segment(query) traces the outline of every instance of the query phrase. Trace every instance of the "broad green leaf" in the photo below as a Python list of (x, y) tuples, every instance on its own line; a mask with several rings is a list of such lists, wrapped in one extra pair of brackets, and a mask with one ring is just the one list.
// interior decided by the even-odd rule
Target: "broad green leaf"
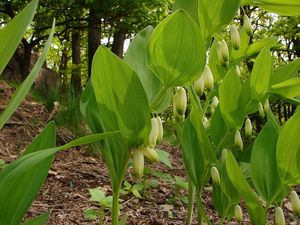
[(172, 162), (170, 158), (170, 154), (167, 152), (166, 151), (157, 149), (158, 150), (156, 150), (159, 156), (161, 162), (170, 168), (172, 168)]
[(26, 31), (28, 26), (32, 20), (36, 10), (38, 4), (38, 0), (32, 0), (19, 14), (2, 29), (0, 29), (0, 75), (1, 77), (2, 72), (17, 48)]
[(89, 192), (91, 196), (90, 201), (95, 201), (99, 203), (105, 199), (105, 192), (99, 189), (100, 188), (95, 188), (93, 189), (89, 189)]
[(252, 149), (251, 160), (251, 174), (252, 180), (256, 189), (266, 202), (270, 202), (280, 187), (281, 185), (280, 179), (279, 175), (277, 171), (276, 154), (276, 144), (278, 136), (279, 131), (271, 121), (268, 121), (267, 123), (260, 132), (255, 141)]
[(103, 127), (105, 131), (121, 130), (120, 132), (122, 139), (129, 149), (142, 144), (147, 137), (150, 131), (150, 110), (147, 96), (139, 79), (135, 72), (125, 63), (104, 46), (100, 46), (94, 55), (92, 66), (92, 75), (91, 79), (94, 90)]
[[(128, 148), (127, 148), (125, 143), (123, 143), (121, 136), (119, 134), (114, 137), (109, 138), (108, 140), (97, 143), (100, 150), (104, 159), (107, 164), (112, 181), (114, 187), (117, 187), (122, 179), (124, 172), (125, 167), (127, 166), (127, 162), (129, 154)], [(96, 98), (91, 81), (89, 81), (87, 86), (82, 94), (80, 101), (80, 109), (82, 114), (90, 129), (94, 133), (100, 133), (104, 131), (99, 109), (100, 104), (97, 103)]]
[(89, 81), (84, 90), (81, 96), (80, 101), (80, 110), (86, 122), (90, 129), (93, 133), (101, 133), (104, 131), (102, 125), (101, 118), (99, 112), (98, 106), (93, 88), (91, 81), (89, 79)]
[(240, 194), (239, 193), (233, 185), (228, 176), (226, 168), (225, 162), (220, 162), (217, 166), (220, 176), (221, 185), (215, 186), (213, 188), (213, 195), (214, 205), (216, 208), (218, 212), (223, 218), (227, 218), (227, 220), (230, 220), (234, 214), (234, 209), (235, 205), (239, 203), (240, 198)]
[(199, 26), (199, 15), (198, 17), (199, 0), (188, 0), (190, 1), (182, 0), (176, 0), (174, 5), (173, 12), (179, 9), (182, 9), (189, 13), (190, 15)]
[(198, 188), (202, 188), (205, 184), (207, 175), (209, 171), (210, 165), (216, 162), (216, 157), (213, 148), (202, 124), (200, 113), (194, 109), (193, 109), (191, 113), (184, 126), (183, 134), (182, 139), (182, 143), (184, 163), (189, 176), (194, 185)]
[(150, 38), (148, 48), (148, 56), (150, 68), (166, 87), (175, 86), (181, 86), (191, 84), (198, 78), (204, 67), (206, 59), (205, 48), (204, 42), (199, 28), (195, 22), (185, 10), (177, 10), (160, 23), (153, 32)]
[(268, 47), (267, 46), (262, 49), (260, 53), (256, 59), (254, 65), (250, 78), (250, 85), (251, 99), (256, 99), (258, 100), (262, 98), (267, 90), (269, 82), (270, 75), (271, 73), (272, 64), (271, 55)]
[(217, 33), (221, 32), (224, 27), (230, 23), (236, 14), (237, 10), (238, 11), (241, 0), (233, 0), (229, 1), (225, 0), (217, 0), (213, 1), (207, 0), (202, 0), (197, 2), (199, 2), (198, 10), (200, 11), (198, 12), (200, 23), (200, 27), (203, 34), (204, 40)]
[(278, 37), (268, 37), (266, 38), (265, 38), (255, 42), (248, 47), (245, 53), (246, 57), (249, 58), (254, 56), (258, 54), (262, 49), (264, 47), (267, 45), (268, 45), (270, 49), (274, 48), (278, 46)]
[[(14, 163), (9, 164), (7, 167), (0, 172), (0, 221), (4, 224), (10, 225), (11, 224), (19, 224), (26, 213), (32, 202), (38, 193), (48, 174), (48, 171), (51, 165), (53, 157), (50, 154), (50, 156), (41, 161), (31, 168), (21, 174), (10, 175), (12, 172), (15, 165)], [(38, 152), (43, 149), (51, 148), (55, 146), (56, 142), (56, 137), (55, 126), (54, 122), (50, 122), (45, 128), (32, 142), (24, 152), (23, 157), (31, 153)]]
[(210, 134), (212, 141), (216, 147), (217, 146), (218, 146), (221, 141), (226, 134), (227, 130), (226, 124), (224, 120), (220, 111), (220, 107), (217, 107), (217, 108), (213, 115), (212, 116), (211, 120), (211, 124), (208, 130), (209, 135)]
[(251, 99), (250, 84), (250, 77), (248, 77), (243, 85), (240, 98), (240, 107), (245, 109), (245, 114), (251, 114), (257, 111), (258, 110), (258, 106), (259, 102), (257, 99)]
[(299, 16), (300, 14), (300, 2), (297, 0), (243, 0), (243, 4), (249, 4), (258, 6), (263, 9), (268, 10), (266, 11), (272, 12), (285, 16)]
[(268, 90), (272, 93), (280, 95), (285, 97), (288, 98), (296, 97), (300, 95), (300, 78), (293, 78), (288, 80), (272, 85), (270, 89)]
[(49, 213), (44, 213), (44, 214), (37, 216), (29, 220), (28, 220), (24, 223), (21, 224), (23, 225), (42, 225), (46, 224), (46, 222), (49, 216)]
[(244, 176), (238, 164), (233, 155), (230, 151), (227, 152), (226, 163), (226, 167), (229, 179), (242, 196), (244, 199), (246, 203), (250, 217), (251, 224), (256, 225), (265, 225), (266, 223), (266, 209), (261, 206), (256, 194), (251, 188)]
[(297, 111), (287, 122), (282, 128), (279, 134), (279, 137), (277, 142), (277, 146), (276, 155), (279, 173), (280, 177), (283, 182), (287, 182), (290, 184), (298, 184), (300, 181), (300, 142), (299, 133), (300, 115), (300, 111)]
[[(48, 39), (46, 43), (43, 51), (41, 55), (30, 73), (26, 79), (17, 89), (11, 99), (8, 105), (5, 109), (0, 115), (0, 130), (4, 125), (5, 123), (17, 108), (24, 98), (30, 89), (37, 75), (45, 60), (51, 44), (54, 32), (55, 22), (54, 20), (53, 22), (51, 32)], [(0, 42), (1, 44), (1, 39)]]
[(293, 62), (280, 66), (271, 74), (270, 81), (270, 86), (275, 84), (280, 83), (287, 80), (292, 78), (298, 75), (298, 73), (300, 70), (300, 59), (295, 59)]
[(258, 199), (255, 193), (251, 188), (249, 184), (245, 178), (238, 164), (233, 155), (230, 151), (227, 151), (226, 162), (226, 167), (228, 176), (230, 180), (234, 186), (240, 193), (247, 203), (248, 202), (259, 203)]
[(243, 108), (240, 107), (239, 103), (239, 99), (241, 94), (242, 88), (241, 82), (239, 77), (236, 73), (234, 69), (230, 69), (226, 75), (223, 81), (220, 86), (219, 90), (220, 104), (220, 110), (222, 114), (224, 120), (226, 124), (229, 129), (238, 129), (242, 126), (244, 118), (244, 115)]
[(159, 113), (165, 110), (169, 105), (173, 94), (171, 88), (167, 90), (160, 100), (158, 104), (154, 105), (151, 104), (159, 93), (163, 86), (162, 82), (158, 79), (150, 69), (148, 63), (148, 56), (147, 52), (148, 48), (147, 49), (149, 38), (153, 31), (153, 27), (148, 26), (137, 34), (131, 42), (126, 52), (124, 57), (124, 61), (128, 63), (136, 72), (142, 84), (147, 95), (148, 100), (151, 105), (151, 110), (155, 111), (155, 112)]

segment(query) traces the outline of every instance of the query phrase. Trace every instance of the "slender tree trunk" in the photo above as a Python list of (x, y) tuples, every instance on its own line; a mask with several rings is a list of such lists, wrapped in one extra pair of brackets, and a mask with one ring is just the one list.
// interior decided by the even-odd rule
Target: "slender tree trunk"
[(97, 49), (100, 44), (100, 20), (97, 16), (96, 11), (92, 5), (89, 10), (88, 30), (88, 68), (89, 78), (91, 75), (91, 70), (92, 60), (95, 53)]
[(28, 75), (30, 71), (31, 52), (32, 49), (31, 48), (29, 45), (24, 45), (23, 50), (23, 54), (17, 56), (18, 61), (20, 68), (21, 78), (20, 76), (21, 81), (25, 80)]
[(72, 33), (72, 69), (71, 82), (71, 86), (72, 90), (74, 90), (76, 95), (80, 93), (81, 89), (81, 70), (80, 66), (81, 60), (81, 55), (80, 36), (80, 31), (78, 30), (73, 30)]
[(62, 52), (61, 59), (60, 57), (59, 70), (59, 75), (62, 76), (62, 86), (65, 87), (66, 87), (67, 79), (67, 67), (69, 59), (68, 56), (68, 50), (66, 46), (64, 46)]
[(111, 51), (121, 58), (123, 58), (123, 52), (124, 44), (126, 37), (126, 33), (124, 29), (116, 29), (116, 31), (114, 32), (112, 48), (111, 47)]

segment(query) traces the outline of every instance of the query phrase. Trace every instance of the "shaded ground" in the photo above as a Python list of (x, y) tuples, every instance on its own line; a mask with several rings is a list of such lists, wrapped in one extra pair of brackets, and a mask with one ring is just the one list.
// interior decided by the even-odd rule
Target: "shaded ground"
[[(100, 207), (94, 202), (89, 201), (90, 196), (88, 189), (99, 187), (110, 195), (111, 193), (110, 184), (106, 168), (104, 163), (100, 157), (86, 155), (87, 149), (82, 147), (58, 153), (49, 172), (48, 177), (37, 198), (33, 203), (28, 213), (27, 217), (32, 217), (47, 211), (51, 214), (47, 223), (52, 225), (89, 224), (99, 224), (98, 220), (88, 220), (83, 217), (84, 210), (91, 208), (97, 209)], [(185, 223), (186, 213), (186, 199), (187, 191), (183, 187), (186, 183), (176, 181), (175, 176), (184, 178), (185, 174), (181, 159), (182, 159), (181, 153), (179, 149), (172, 147), (167, 142), (158, 147), (170, 153), (173, 168), (170, 168), (161, 163), (149, 166), (149, 171), (156, 176), (146, 175), (144, 184), (149, 183), (148, 181), (152, 181), (154, 187), (147, 188), (141, 191), (142, 198), (137, 198), (131, 193), (121, 196), (122, 202), (122, 215), (128, 215), (127, 224), (137, 225), (142, 224), (150, 224), (157, 225), (172, 224), (177, 225)], [(52, 118), (54, 112), (48, 112), (42, 104), (36, 103), (31, 99), (27, 99), (22, 104), (9, 121), (0, 132), (0, 159), (10, 162), (18, 157), (36, 134), (40, 132), (48, 121)], [(203, 199), (203, 203), (206, 207), (207, 213), (214, 224), (219, 224), (218, 217), (213, 211), (213, 206), (211, 200), (211, 192), (205, 191)], [(0, 81), (0, 111), (4, 108), (13, 90), (9, 86)], [(75, 138), (68, 130), (63, 128), (57, 128), (57, 144), (61, 145)], [(290, 205), (286, 203), (285, 214), (288, 219), (287, 224), (300, 224), (300, 221), (293, 217), (290, 211)], [(110, 212), (106, 211), (104, 222), (110, 225)], [(126, 179), (129, 183), (134, 184), (130, 171), (126, 174)], [(249, 224), (247, 215), (243, 224)], [(229, 224), (236, 224), (234, 221)]]

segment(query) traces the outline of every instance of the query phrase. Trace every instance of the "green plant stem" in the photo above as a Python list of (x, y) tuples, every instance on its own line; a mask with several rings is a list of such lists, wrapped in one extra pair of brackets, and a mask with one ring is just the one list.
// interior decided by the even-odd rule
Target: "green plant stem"
[(119, 221), (119, 200), (120, 188), (119, 188), (113, 191), (113, 198), (112, 215), (112, 225), (118, 225)]
[(198, 221), (198, 225), (201, 225), (202, 224), (202, 220), (204, 219), (206, 224), (208, 225), (212, 225), (211, 221), (209, 219), (206, 214), (204, 209), (202, 205), (201, 199), (201, 195), (202, 195), (201, 189), (198, 188), (197, 191), (197, 209)]
[(201, 117), (202, 119), (205, 114), (209, 105), (210, 105), (210, 102), (214, 93), (212, 92), (214, 91), (209, 91), (211, 92), (207, 95), (206, 100), (204, 104), (203, 109), (201, 113)]
[(151, 103), (150, 106), (151, 110), (153, 107), (153, 106), (157, 105), (160, 100), (169, 88), (168, 86), (163, 86), (163, 87), (159, 92)]
[(224, 145), (228, 140), (232, 134), (232, 131), (228, 130), (227, 131), (226, 133), (218, 145), (215, 150), (217, 156), (219, 155), (222, 149), (223, 147), (224, 149)]
[(201, 192), (198, 188), (197, 191), (196, 195), (197, 203), (197, 217), (198, 225), (201, 225), (202, 223), (202, 214), (200, 208), (202, 207), (201, 198)]
[(188, 186), (189, 190), (188, 195), (188, 210), (187, 221), (187, 225), (191, 225), (192, 221), (193, 211), (194, 201), (195, 189), (194, 184), (190, 181), (189, 180)]

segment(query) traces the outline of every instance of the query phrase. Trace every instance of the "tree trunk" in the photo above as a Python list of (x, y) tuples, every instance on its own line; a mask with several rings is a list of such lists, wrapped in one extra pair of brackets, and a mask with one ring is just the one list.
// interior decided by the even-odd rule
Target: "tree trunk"
[(61, 59), (60, 57), (59, 70), (59, 74), (62, 78), (62, 86), (65, 87), (66, 87), (67, 79), (67, 67), (69, 59), (68, 56), (68, 50), (66, 46), (64, 46), (62, 52)]
[(111, 47), (111, 51), (121, 58), (123, 58), (123, 52), (124, 44), (126, 37), (126, 32), (122, 29), (116, 29), (116, 31), (114, 32), (112, 48)]
[(81, 55), (80, 36), (80, 31), (78, 30), (73, 30), (72, 33), (72, 68), (71, 83), (71, 87), (74, 92), (75, 90), (75, 94), (78, 95), (81, 91), (81, 70), (80, 66), (81, 60)]
[(17, 56), (18, 61), (20, 68), (20, 76), (21, 81), (25, 80), (27, 77), (30, 71), (31, 53), (31, 47), (28, 45), (24, 45), (23, 50), (24, 50), (22, 54)]
[(89, 77), (91, 76), (91, 72), (92, 60), (95, 53), (97, 49), (100, 44), (100, 20), (97, 16), (96, 11), (92, 5), (89, 10), (88, 29), (88, 71)]

